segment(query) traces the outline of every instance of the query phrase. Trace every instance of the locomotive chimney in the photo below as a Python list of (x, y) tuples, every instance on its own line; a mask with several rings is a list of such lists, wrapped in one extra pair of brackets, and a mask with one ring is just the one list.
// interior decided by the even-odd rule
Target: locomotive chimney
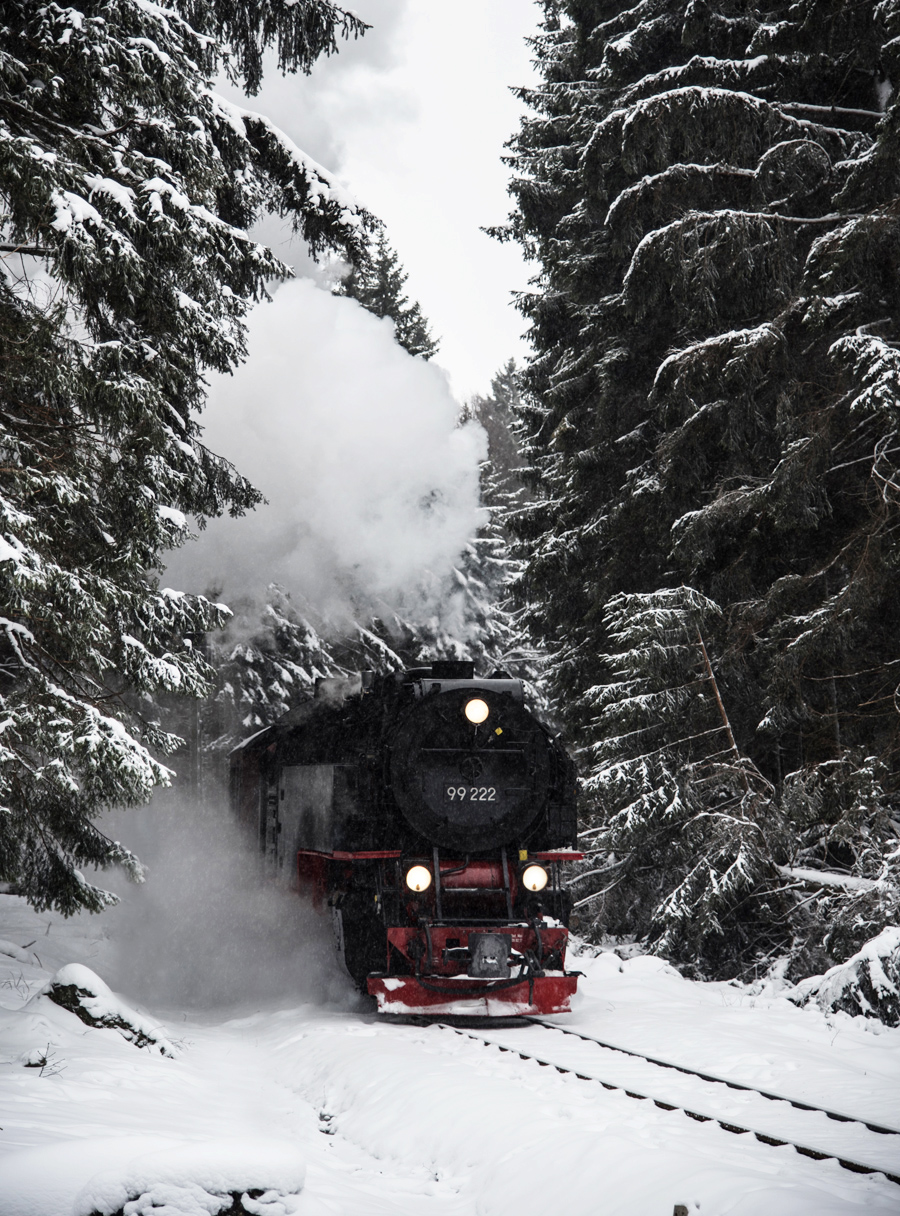
[(437, 660), (431, 664), (431, 678), (435, 680), (470, 680), (475, 679), (474, 662), (469, 660)]

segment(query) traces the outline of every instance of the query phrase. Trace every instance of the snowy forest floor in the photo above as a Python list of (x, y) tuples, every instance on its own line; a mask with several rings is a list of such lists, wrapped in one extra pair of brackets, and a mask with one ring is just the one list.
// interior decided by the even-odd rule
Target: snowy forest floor
[[(900, 1187), (878, 1174), (863, 1175), (694, 1120), (475, 1041), (445, 1028), (379, 1022), (332, 961), (326, 925), (314, 924), (287, 893), (262, 893), (257, 904), (210, 862), (211, 886), (195, 881), (210, 915), (205, 927), (172, 896), (138, 888), (122, 907), (97, 918), (34, 913), (18, 896), (0, 895), (0, 1068), (0, 1208), (5, 1216), (87, 1216), (141, 1193), (168, 1200), (167, 1216), (215, 1211), (200, 1202), (209, 1191), (271, 1187), (254, 1208), (266, 1216), (547, 1216), (670, 1216), (679, 1203), (693, 1216), (900, 1213)], [(607, 1042), (866, 1119), (900, 1128), (900, 1029), (792, 1005), (770, 989), (687, 981), (658, 959), (604, 953), (576, 960), (585, 972), (572, 1014), (554, 1021)], [(752, 1127), (830, 1148), (900, 1174), (900, 1140), (691, 1078), (532, 1025), (479, 1028), (484, 1037), (609, 1081)], [(38, 993), (59, 967), (82, 962), (162, 1025), (176, 1049), (175, 1059), (135, 1046), (113, 1029), (92, 1029)]]

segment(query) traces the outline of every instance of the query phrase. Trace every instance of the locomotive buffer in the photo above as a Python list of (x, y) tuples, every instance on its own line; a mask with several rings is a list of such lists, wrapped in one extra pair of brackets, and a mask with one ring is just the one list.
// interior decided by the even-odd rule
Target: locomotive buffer
[(499, 674), (478, 680), (471, 662), (447, 661), (385, 677), (367, 671), (355, 679), (318, 681), (315, 698), (238, 746), (232, 753), (232, 805), (275, 871), (292, 880), (320, 912), (330, 906), (347, 968), (361, 990), (375, 997), (380, 1013), (503, 1016), (566, 1012), (578, 978), (564, 968), (571, 900), (561, 883), (561, 863), (576, 859), (575, 767), (553, 735), (525, 706), (522, 682)]

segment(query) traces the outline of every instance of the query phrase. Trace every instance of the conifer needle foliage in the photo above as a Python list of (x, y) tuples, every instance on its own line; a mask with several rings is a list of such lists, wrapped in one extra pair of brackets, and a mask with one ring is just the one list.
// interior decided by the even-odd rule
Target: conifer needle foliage
[(417, 301), (410, 302), (403, 290), (408, 276), (400, 264), (398, 255), (390, 246), (383, 230), (336, 288), (334, 294), (353, 298), (376, 316), (389, 318), (394, 322), (396, 341), (412, 355), (428, 360), (438, 351), (439, 341), (432, 336), (426, 319)]
[(362, 33), (361, 21), (324, 0), (84, 0), (76, 5), (9, 0), (0, 5), (0, 641), (0, 878), (14, 880), (37, 907), (98, 910), (112, 898), (83, 877), (81, 866), (120, 863), (139, 875), (138, 860), (103, 833), (93, 820), (104, 808), (142, 802), (169, 774), (160, 760), (179, 741), (161, 731), (149, 706), (160, 691), (203, 695), (211, 673), (192, 641), (228, 616), (223, 606), (158, 587), (160, 554), (187, 538), (187, 518), (244, 512), (260, 498), (238, 471), (203, 447), (199, 419), (207, 370), (228, 371), (244, 356), (243, 317), (269, 280), (288, 271), (246, 231), (263, 211), (287, 214), (313, 251), (336, 250), (352, 260), (362, 253), (368, 220), (322, 170), (263, 117), (217, 97), (211, 82), (222, 70), (256, 90), (264, 51), (273, 46), (285, 71), (308, 71), (317, 55), (336, 49), (336, 36)]
[[(590, 904), (600, 927), (657, 936), (658, 949), (676, 949), (659, 917), (664, 902), (707, 925), (688, 952), (721, 975), (785, 951), (799, 970), (844, 957), (896, 913), (900, 783), (900, 568), (900, 365), (898, 321), (900, 246), (900, 3), (827, 0), (753, 4), (740, 0), (562, 0), (546, 3), (543, 31), (533, 44), (544, 81), (523, 94), (531, 109), (510, 149), (516, 210), (499, 236), (518, 240), (540, 266), (531, 292), (521, 299), (535, 348), (522, 415), (535, 500), (515, 525), (528, 562), (518, 590), (536, 638), (551, 654), (555, 697), (573, 740), (583, 751), (597, 839), (619, 851), (608, 863), (643, 872)], [(652, 705), (632, 700), (649, 658), (642, 647), (616, 645), (624, 605), (636, 620), (684, 585), (715, 607), (713, 662), (738, 752), (768, 786), (781, 823), (754, 863), (740, 868), (729, 921), (707, 899), (728, 858), (687, 891), (682, 863), (645, 851), (651, 837), (666, 840), (674, 792), (699, 857), (706, 856), (713, 805), (680, 752), (682, 702), (654, 691), (658, 755), (641, 770), (616, 718)], [(780, 892), (748, 931), (745, 888)], [(629, 788), (609, 797), (610, 747), (620, 747)], [(622, 833), (622, 807), (632, 807), (627, 848)], [(602, 873), (591, 881), (598, 893), (613, 880)], [(673, 746), (681, 768), (663, 770)]]

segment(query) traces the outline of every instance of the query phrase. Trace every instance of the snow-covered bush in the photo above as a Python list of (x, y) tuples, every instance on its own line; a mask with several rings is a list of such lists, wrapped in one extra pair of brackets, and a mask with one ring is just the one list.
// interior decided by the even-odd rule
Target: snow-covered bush
[(289, 1216), (299, 1210), (299, 1195), (305, 1182), (306, 1168), (304, 1159), (292, 1145), (250, 1138), (184, 1145), (180, 1148), (146, 1153), (120, 1168), (96, 1175), (84, 1187), (74, 1203), (74, 1216), (152, 1216), (159, 1213), (182, 1216)]
[(791, 991), (785, 994), (796, 1004), (816, 1003), (823, 1011), (841, 1011), (854, 1015), (876, 1018), (890, 1026), (900, 1026), (900, 927), (889, 927), (868, 942), (847, 961), (828, 970), (824, 975), (811, 977), (802, 981)]

